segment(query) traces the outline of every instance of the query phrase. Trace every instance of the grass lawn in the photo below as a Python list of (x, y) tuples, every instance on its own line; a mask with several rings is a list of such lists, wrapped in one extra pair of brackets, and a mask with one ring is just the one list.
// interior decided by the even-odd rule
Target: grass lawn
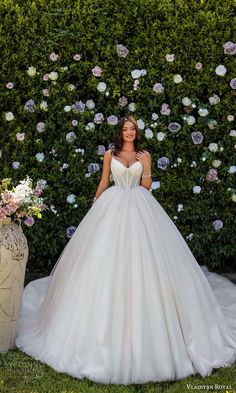
[[(185, 378), (181, 380), (173, 382), (167, 382), (126, 385), (115, 385), (113, 384), (107, 385), (96, 383), (85, 378), (80, 380), (72, 377), (66, 374), (58, 373), (48, 366), (28, 356), (17, 349), (4, 353), (0, 353), (0, 392), (6, 393), (10, 392), (23, 393), (78, 393), (103, 393), (134, 393), (143, 392), (148, 393), (167, 392), (176, 393), (191, 392), (209, 392), (226, 393), (227, 390), (231, 393), (236, 393), (236, 364), (230, 367), (225, 368), (215, 369), (209, 377), (202, 378), (199, 374)], [(225, 389), (227, 385), (229, 389)]]

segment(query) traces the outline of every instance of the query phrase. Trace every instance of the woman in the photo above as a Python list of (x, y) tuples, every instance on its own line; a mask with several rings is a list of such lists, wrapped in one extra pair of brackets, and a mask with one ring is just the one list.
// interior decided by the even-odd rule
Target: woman
[[(151, 381), (176, 380), (198, 372), (203, 377), (211, 374), (214, 368), (230, 366), (236, 360), (236, 286), (228, 280), (199, 266), (190, 249), (175, 225), (158, 202), (149, 191), (151, 186), (151, 155), (146, 151), (139, 151), (140, 135), (134, 118), (125, 118), (120, 120), (114, 146), (105, 153), (101, 180), (97, 189), (93, 205), (80, 223), (55, 266), (50, 276), (33, 281), (25, 287), (16, 343), (18, 348), (61, 372), (65, 372), (78, 378), (86, 377), (97, 382), (120, 384), (145, 383)], [(111, 170), (115, 184), (108, 188)]]

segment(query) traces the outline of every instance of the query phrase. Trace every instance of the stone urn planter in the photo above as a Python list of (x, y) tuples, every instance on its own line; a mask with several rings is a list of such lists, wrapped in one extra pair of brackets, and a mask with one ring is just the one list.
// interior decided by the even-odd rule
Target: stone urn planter
[(21, 306), (25, 275), (25, 270), (28, 257), (28, 243), (21, 227), (8, 218), (0, 222), (0, 352), (6, 352), (10, 349), (15, 347), (15, 342), (17, 331), (17, 324)]

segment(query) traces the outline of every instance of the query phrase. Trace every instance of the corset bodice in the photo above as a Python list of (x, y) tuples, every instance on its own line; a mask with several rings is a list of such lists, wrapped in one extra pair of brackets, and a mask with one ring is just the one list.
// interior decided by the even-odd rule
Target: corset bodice
[(140, 185), (140, 178), (143, 171), (143, 167), (141, 162), (139, 161), (134, 162), (130, 167), (127, 167), (117, 159), (113, 157), (112, 156), (111, 163), (111, 170), (115, 184), (115, 185), (125, 189), (130, 189)]

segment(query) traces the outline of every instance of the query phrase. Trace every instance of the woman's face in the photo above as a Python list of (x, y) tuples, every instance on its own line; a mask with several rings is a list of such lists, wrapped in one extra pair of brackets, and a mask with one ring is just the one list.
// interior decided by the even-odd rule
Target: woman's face
[(134, 125), (131, 121), (127, 120), (124, 125), (122, 131), (123, 137), (123, 141), (126, 142), (130, 142), (135, 140), (136, 136), (136, 130)]

